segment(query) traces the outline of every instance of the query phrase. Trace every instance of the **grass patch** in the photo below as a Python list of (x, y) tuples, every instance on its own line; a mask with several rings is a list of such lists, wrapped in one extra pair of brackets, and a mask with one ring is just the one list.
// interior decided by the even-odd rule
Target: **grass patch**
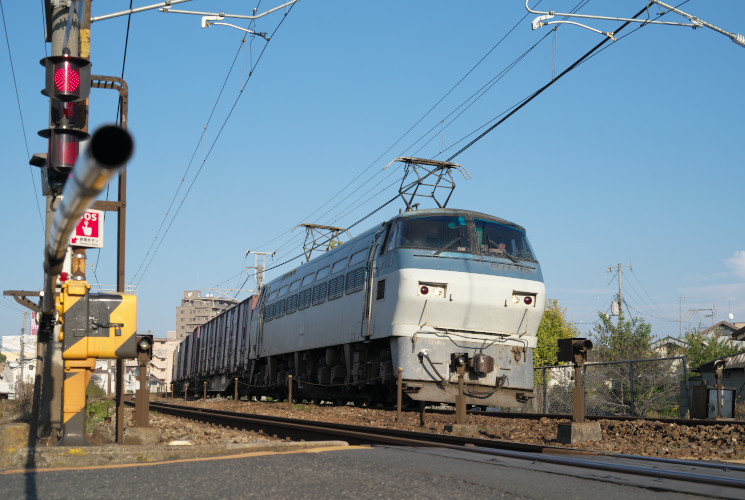
[(109, 399), (96, 399), (88, 402), (87, 407), (88, 414), (87, 416), (86, 431), (90, 434), (97, 425), (115, 413), (115, 404), (113, 400)]

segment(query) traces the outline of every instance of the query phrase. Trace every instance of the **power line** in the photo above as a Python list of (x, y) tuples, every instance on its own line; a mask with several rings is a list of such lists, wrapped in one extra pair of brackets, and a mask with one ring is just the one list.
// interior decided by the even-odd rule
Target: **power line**
[[(3, 26), (11, 71), (21, 126), (21, 130), (24, 142), (26, 154), (26, 158), (30, 158), (30, 151), (28, 145), (23, 116), (18, 89), (10, 44), (9, 39), (2, 0), (0, 0), (0, 13), (2, 17)], [(39, 197), (33, 171), (31, 164), (28, 167), (32, 182), (37, 211), (42, 232), (44, 231), (44, 224), (39, 204)]]
[(679, 322), (679, 320), (673, 319), (664, 312), (655, 302), (647, 291), (643, 284), (638, 277), (632, 268), (632, 274), (635, 279), (640, 286), (642, 290), (651, 303), (660, 315), (665, 316), (667, 321)]
[[(40, 0), (41, 10), (40, 8), (41, 18), (42, 32), (43, 36), (42, 39), (46, 41), (46, 17), (45, 0)], [(43, 45), (44, 45), (45, 56), (49, 57), (48, 56), (48, 48), (46, 43), (44, 41)]]

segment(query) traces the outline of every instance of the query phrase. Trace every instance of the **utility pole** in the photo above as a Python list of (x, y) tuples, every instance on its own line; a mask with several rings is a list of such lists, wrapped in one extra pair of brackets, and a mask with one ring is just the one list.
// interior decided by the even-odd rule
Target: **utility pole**
[(682, 297), (679, 297), (679, 337), (683, 336), (682, 335), (682, 307), (685, 297), (680, 296)]
[(246, 255), (253, 254), (255, 257), (255, 265), (246, 268), (247, 270), (254, 269), (256, 270), (257, 291), (260, 292), (263, 285), (264, 273), (266, 269), (266, 256), (274, 256), (276, 252), (263, 252), (247, 250)]
[(22, 330), (20, 341), (20, 356), (19, 360), (20, 366), (20, 375), (21, 373), (20, 380), (23, 384), (25, 372), (24, 368), (25, 362), (25, 326), (26, 312), (24, 312), (24, 326)]
[[(625, 267), (631, 270), (633, 266), (629, 265), (623, 265), (619, 263), (616, 268), (618, 275), (619, 281), (619, 285), (617, 297), (616, 301), (618, 308), (618, 313), (612, 308), (612, 315), (617, 315), (620, 322), (623, 318), (623, 305), (624, 301), (623, 296), (623, 268)], [(608, 268), (608, 272), (612, 272), (614, 267), (610, 266)]]
[[(37, 344), (37, 374), (35, 378), (33, 432), (42, 437), (51, 435), (53, 440), (61, 429), (62, 419), (62, 393), (64, 368), (61, 349), (56, 339), (60, 332), (60, 325), (56, 324), (52, 327), (42, 325)], [(45, 249), (50, 245), (50, 237), (57, 208), (61, 201), (61, 190), (54, 180), (59, 181), (61, 176), (64, 185), (67, 154), (73, 152), (76, 158), (80, 136), (71, 133), (67, 135), (55, 127), (67, 127), (72, 124), (60, 122), (67, 120), (70, 114), (75, 121), (75, 106), (64, 104), (61, 111), (56, 110), (54, 101), (50, 108), (49, 153), (45, 159), (42, 155), (35, 155), (31, 163), (42, 167), (43, 184), (51, 186), (46, 194), (46, 227)], [(74, 12), (75, 3), (56, 0), (45, 0), (46, 28), (46, 42), (51, 42), (51, 57), (65, 56), (79, 57), (79, 11), (77, 17)], [(62, 146), (58, 151), (51, 146)], [(87, 15), (91, 12), (86, 8)]]

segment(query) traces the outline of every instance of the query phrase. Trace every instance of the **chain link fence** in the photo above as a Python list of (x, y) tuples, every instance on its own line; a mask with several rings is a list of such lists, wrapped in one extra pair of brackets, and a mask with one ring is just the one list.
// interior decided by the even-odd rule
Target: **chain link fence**
[[(583, 366), (586, 415), (605, 416), (633, 416), (669, 418), (685, 417), (689, 407), (686, 357), (677, 357), (597, 363), (587, 363)], [(551, 414), (572, 414), (572, 393), (574, 386), (574, 366), (535, 367), (535, 391), (533, 400), (525, 406), (524, 412)]]

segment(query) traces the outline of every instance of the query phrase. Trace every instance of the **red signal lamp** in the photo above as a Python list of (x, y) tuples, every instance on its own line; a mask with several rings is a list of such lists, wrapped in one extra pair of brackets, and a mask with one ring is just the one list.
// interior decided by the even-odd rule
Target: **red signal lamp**
[(65, 272), (61, 272), (59, 276), (59, 280), (63, 283), (69, 280), (70, 278), (70, 277), (69, 273)]
[(424, 285), (420, 287), (420, 293), (423, 295), (427, 295), (429, 292), (429, 288), (425, 285)]
[(90, 78), (91, 64), (89, 60), (82, 58), (62, 55), (46, 57), (39, 62), (46, 67), (46, 84), (44, 93), (53, 99), (65, 101), (76, 101), (86, 99), (90, 91)]

